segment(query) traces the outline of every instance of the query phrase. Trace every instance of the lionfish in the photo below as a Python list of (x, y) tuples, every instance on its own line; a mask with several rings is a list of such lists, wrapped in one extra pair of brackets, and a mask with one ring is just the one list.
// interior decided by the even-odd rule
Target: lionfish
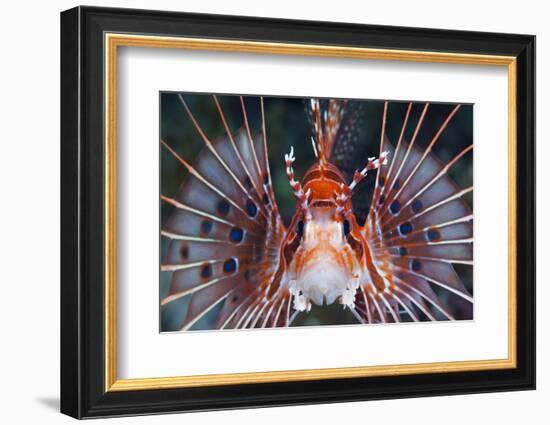
[[(337, 303), (350, 310), (358, 323), (366, 324), (396, 322), (455, 320), (451, 303), (466, 305), (466, 319), (472, 314), (473, 298), (455, 269), (456, 265), (473, 266), (473, 214), (463, 195), (473, 192), (472, 187), (462, 188), (449, 175), (450, 169), (473, 148), (472, 143), (444, 162), (436, 156), (433, 148), (461, 106), (456, 104), (424, 146), (417, 140), (430, 105), (422, 103), (420, 117), (411, 122), (412, 102), (407, 104), (399, 134), (391, 141), (386, 130), (389, 102), (383, 103), (378, 151), (364, 158), (362, 168), (349, 171), (349, 158), (357, 155), (351, 143), (361, 110), (345, 100), (325, 99), (307, 99), (305, 117), (311, 124), (312, 138), (303, 142), (311, 145), (315, 160), (300, 180), (295, 174), (293, 164), (297, 161), (293, 147), (279, 162), (285, 167), (289, 186), (295, 198), (295, 212), (287, 225), (283, 222), (275, 196), (270, 167), (264, 101), (259, 97), (259, 131), (253, 135), (244, 98), (240, 97), (242, 127), (232, 130), (217, 95), (212, 97), (225, 133), (214, 140), (204, 132), (183, 96), (177, 94), (204, 147), (192, 164), (162, 139), (161, 144), (188, 173), (174, 198), (162, 193), (161, 200), (173, 207), (173, 212), (160, 232), (169, 242), (160, 270), (172, 274), (168, 293), (161, 300), (161, 307), (188, 296), (188, 306), (181, 311), (181, 330), (188, 330), (209, 313), (215, 312), (215, 329), (271, 328), (291, 326), (299, 313), (308, 314), (312, 306), (327, 306)], [(369, 201), (358, 188), (367, 175), (375, 181)], [(360, 205), (366, 206), (362, 220), (358, 218)], [(413, 129), (409, 141), (405, 136), (407, 128)]]

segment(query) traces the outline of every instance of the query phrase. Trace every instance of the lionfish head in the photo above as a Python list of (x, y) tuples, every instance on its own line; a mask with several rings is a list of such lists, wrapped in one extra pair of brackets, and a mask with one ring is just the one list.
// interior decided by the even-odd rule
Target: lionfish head
[(359, 226), (352, 211), (350, 196), (351, 192), (337, 168), (328, 163), (315, 165), (306, 173), (301, 184), (294, 180), (291, 164), (294, 159), (293, 151), (285, 157), (291, 185), (298, 201), (297, 210), (292, 220), (283, 252), (287, 265), (287, 279), (290, 291), (294, 298), (294, 308), (299, 311), (310, 310), (312, 303), (320, 306), (324, 304), (329, 305), (337, 301), (345, 307), (354, 307), (354, 302), (359, 283), (363, 252), (362, 238)]

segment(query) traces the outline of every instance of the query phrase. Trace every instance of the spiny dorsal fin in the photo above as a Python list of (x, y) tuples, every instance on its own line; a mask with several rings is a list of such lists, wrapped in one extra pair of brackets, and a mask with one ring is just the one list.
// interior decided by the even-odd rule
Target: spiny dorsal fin
[(347, 104), (347, 100), (323, 99), (312, 98), (306, 106), (306, 110), (312, 129), (312, 141), (314, 152), (320, 163), (331, 161), (332, 154)]

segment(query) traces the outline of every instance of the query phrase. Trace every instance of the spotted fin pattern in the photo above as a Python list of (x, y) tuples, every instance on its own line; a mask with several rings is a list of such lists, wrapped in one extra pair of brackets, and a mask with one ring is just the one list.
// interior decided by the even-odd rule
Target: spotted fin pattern
[(473, 213), (462, 197), (472, 192), (473, 187), (459, 188), (447, 173), (460, 159), (473, 152), (473, 145), (466, 147), (444, 164), (432, 152), (436, 143), (444, 143), (444, 131), (459, 109), (459, 104), (453, 109), (425, 148), (419, 148), (418, 134), (429, 108), (428, 104), (423, 105), (422, 113), (417, 123), (411, 141), (407, 142), (404, 137), (413, 104), (408, 105), (401, 132), (396, 143), (391, 143), (384, 131), (388, 103), (385, 103), (380, 149), (389, 153), (389, 165), (378, 170), (371, 206), (364, 228), (364, 233), (371, 249), (374, 265), (384, 281), (384, 289), (378, 288), (369, 281), (364, 282), (357, 297), (357, 310), (365, 322), (380, 322), (408, 320), (427, 320), (456, 319), (450, 304), (461, 306), (464, 317), (471, 317), (473, 299), (456, 272), (453, 264), (473, 266)]
[(244, 99), (240, 97), (243, 114), (243, 126), (235, 132), (230, 129), (218, 98), (213, 98), (226, 132), (224, 136), (214, 141), (210, 141), (197, 122), (183, 96), (179, 95), (181, 103), (205, 146), (192, 165), (178, 155), (175, 149), (162, 141), (162, 145), (175, 157), (189, 173), (175, 197), (161, 196), (162, 201), (172, 205), (176, 209), (160, 233), (169, 240), (168, 250), (160, 270), (173, 272), (168, 293), (160, 302), (164, 305), (186, 296), (191, 296), (181, 330), (188, 330), (215, 307), (220, 306), (216, 324), (217, 328), (239, 328), (287, 325), (289, 318), (288, 292), (280, 286), (278, 248), (284, 232), (273, 191), (267, 157), (263, 99), (261, 103), (262, 133), (253, 137), (248, 121)]

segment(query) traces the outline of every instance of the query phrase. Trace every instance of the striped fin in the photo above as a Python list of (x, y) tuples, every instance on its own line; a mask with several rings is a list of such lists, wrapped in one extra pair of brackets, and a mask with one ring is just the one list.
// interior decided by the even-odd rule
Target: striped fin
[[(456, 273), (455, 265), (473, 267), (473, 213), (463, 197), (473, 191), (473, 186), (461, 188), (450, 177), (449, 172), (458, 162), (473, 153), (473, 145), (468, 146), (443, 163), (432, 150), (437, 143), (445, 143), (445, 130), (461, 106), (455, 106), (427, 143), (419, 143), (418, 137), (429, 110), (429, 104), (423, 105), (419, 119), (414, 123), (411, 140), (407, 141), (404, 136), (410, 122), (412, 103), (410, 103), (405, 114), (401, 131), (396, 141), (392, 143), (384, 132), (387, 107), (384, 111), (380, 150), (389, 152), (389, 164), (378, 171), (370, 209), (364, 228), (364, 233), (371, 249), (375, 267), (384, 280), (385, 290), (381, 292), (368, 283), (364, 289), (368, 297), (357, 297), (363, 312), (362, 317), (367, 321), (369, 313), (373, 321), (398, 321), (405, 316), (410, 320), (432, 320), (472, 318), (473, 297)], [(385, 303), (384, 298), (394, 299), (397, 304)]]
[[(172, 206), (174, 211), (161, 231), (161, 235), (169, 240), (167, 252), (161, 266), (161, 271), (172, 273), (168, 294), (160, 301), (163, 306), (183, 297), (190, 297), (181, 326), (182, 331), (190, 329), (212, 310), (217, 312), (217, 326), (221, 328), (248, 327), (265, 322), (256, 316), (266, 313), (275, 302), (280, 279), (277, 275), (279, 256), (278, 248), (284, 232), (272, 188), (267, 156), (263, 102), (261, 102), (262, 129), (260, 134), (253, 135), (249, 125), (244, 98), (240, 98), (243, 114), (243, 126), (235, 132), (230, 129), (218, 98), (213, 99), (226, 133), (212, 142), (199, 125), (182, 94), (178, 96), (185, 111), (205, 146), (192, 164), (181, 157), (175, 148), (161, 141), (165, 149), (180, 162), (187, 174), (177, 194), (170, 196), (162, 193), (161, 200)], [(267, 305), (261, 312), (248, 310), (246, 303), (258, 304), (258, 299)], [(279, 325), (271, 308), (272, 317), (265, 320), (267, 326)]]
[(305, 106), (309, 121), (312, 127), (312, 141), (314, 152), (320, 161), (331, 161), (334, 146), (337, 139), (347, 105), (348, 100), (322, 99), (312, 98)]

